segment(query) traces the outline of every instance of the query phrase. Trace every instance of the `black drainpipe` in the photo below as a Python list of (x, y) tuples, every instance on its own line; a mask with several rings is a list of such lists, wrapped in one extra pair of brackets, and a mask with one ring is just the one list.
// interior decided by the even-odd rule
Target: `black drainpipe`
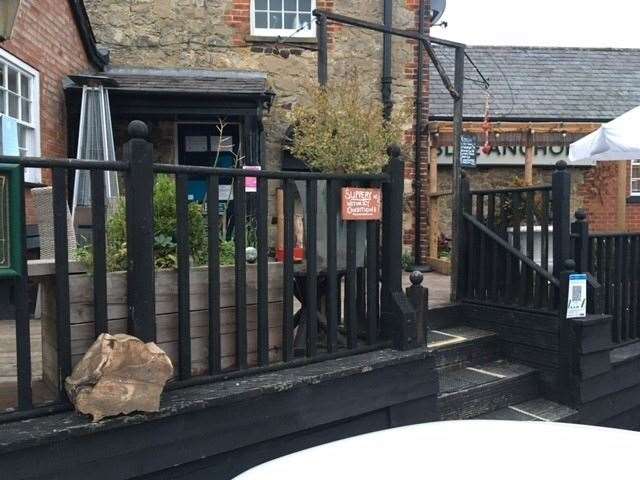
[[(384, 109), (384, 117), (386, 121), (390, 119), (393, 107), (393, 103), (391, 99), (392, 79), (392, 35), (384, 33), (383, 38), (383, 69), (381, 82), (382, 98)], [(393, 4), (392, 0), (383, 0), (383, 22), (386, 28), (392, 28), (393, 16)]]
[[(421, 245), (421, 225), (420, 220), (422, 216), (422, 190), (421, 165), (422, 148), (423, 126), (423, 85), (424, 77), (423, 73), (424, 65), (424, 47), (421, 41), (418, 45), (416, 103), (415, 101), (416, 115), (415, 140), (414, 188), (415, 199), (414, 237), (414, 260), (415, 266), (421, 265), (422, 250)], [(425, 14), (426, 0), (420, 0), (419, 9), (418, 13), (419, 17), (418, 30), (421, 35), (425, 35)]]

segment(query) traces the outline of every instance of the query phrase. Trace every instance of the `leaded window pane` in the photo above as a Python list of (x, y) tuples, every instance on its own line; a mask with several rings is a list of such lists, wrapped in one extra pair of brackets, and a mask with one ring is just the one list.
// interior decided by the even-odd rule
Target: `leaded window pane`
[(281, 29), (282, 27), (282, 14), (276, 13), (271, 13), (270, 18), (270, 28), (275, 29)]
[(297, 10), (297, 1), (295, 0), (284, 0), (284, 9), (285, 11), (296, 12)]
[(255, 10), (267, 10), (268, 8), (268, 0), (255, 0)]
[(293, 13), (285, 13), (284, 18), (284, 28), (287, 29), (296, 29), (298, 28), (297, 19), (297, 14)]
[(270, 10), (282, 10), (282, 0), (269, 0), (269, 6)]
[(18, 93), (19, 93), (18, 88), (18, 76), (19, 76), (17, 71), (11, 68), (8, 68), (8, 89), (13, 92)]
[(29, 99), (31, 99), (30, 88), (30, 78), (27, 76), (23, 74), (22, 73), (20, 77), (21, 81), (21, 88), (20, 92), (22, 97)]
[(266, 12), (256, 12), (255, 15), (255, 22), (254, 24), (256, 28), (268, 28), (268, 13)]
[(22, 121), (29, 123), (31, 122), (31, 117), (30, 113), (31, 109), (31, 102), (25, 98), (21, 99), (21, 113)]
[(9, 92), (8, 105), (8, 116), (18, 119), (19, 117), (19, 96), (13, 93)]
[(311, 29), (311, 15), (309, 14), (302, 14), (300, 15), (299, 16), (299, 20), (300, 26), (305, 25), (305, 29)]

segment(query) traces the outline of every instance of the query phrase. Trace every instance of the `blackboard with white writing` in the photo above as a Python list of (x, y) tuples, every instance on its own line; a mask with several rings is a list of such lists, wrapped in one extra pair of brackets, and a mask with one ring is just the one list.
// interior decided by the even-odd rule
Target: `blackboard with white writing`
[(469, 135), (462, 135), (461, 139), (460, 162), (462, 167), (469, 168), (476, 167), (477, 153), (477, 146), (474, 137)]

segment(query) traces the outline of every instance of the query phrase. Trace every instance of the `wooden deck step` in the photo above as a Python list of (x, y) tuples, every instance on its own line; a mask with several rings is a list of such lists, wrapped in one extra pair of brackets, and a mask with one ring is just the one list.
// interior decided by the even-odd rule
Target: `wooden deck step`
[(460, 367), (493, 361), (499, 358), (499, 351), (498, 338), (495, 333), (466, 326), (459, 326), (450, 328), (429, 330), (427, 336), (427, 345), (434, 354), (437, 369)]
[(537, 371), (524, 365), (503, 360), (496, 360), (487, 363), (451, 369), (444, 369), (439, 372), (440, 389), (439, 402), (440, 416), (442, 420), (475, 418), (480, 415), (532, 400), (539, 397)]
[(480, 415), (475, 418), (480, 419), (523, 421), (570, 422), (577, 418), (578, 412), (564, 405), (542, 398), (538, 398), (533, 400), (515, 405), (511, 405), (493, 412)]

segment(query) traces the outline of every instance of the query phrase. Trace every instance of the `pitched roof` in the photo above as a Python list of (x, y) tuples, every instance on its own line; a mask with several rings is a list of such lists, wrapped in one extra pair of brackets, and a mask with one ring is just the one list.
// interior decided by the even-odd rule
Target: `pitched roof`
[(269, 97), (273, 95), (269, 89), (265, 73), (256, 71), (159, 68), (122, 67), (111, 67), (98, 74), (84, 74), (70, 75), (65, 82), (65, 88), (76, 88), (85, 84), (100, 83), (115, 91), (149, 93), (194, 94), (225, 96), (265, 96)]
[[(528, 120), (555, 121), (608, 121), (640, 104), (640, 49), (602, 49), (523, 47), (469, 46), (466, 51), (490, 84), (490, 117), (496, 120), (524, 121)], [(464, 119), (478, 120), (484, 117), (486, 95), (483, 86), (476, 82), (481, 79), (468, 58), (465, 63)], [(452, 99), (443, 86), (437, 73), (433, 68), (430, 77), (430, 115), (432, 119), (443, 120), (452, 118)], [(436, 51), (453, 81), (453, 50), (440, 47)]]
[(181, 93), (234, 94), (259, 95), (268, 92), (267, 78), (265, 73), (253, 71), (219, 70), (189, 69), (171, 69), (122, 67), (122, 68), (109, 68), (104, 74), (117, 83), (116, 89), (123, 90), (133, 90)]

